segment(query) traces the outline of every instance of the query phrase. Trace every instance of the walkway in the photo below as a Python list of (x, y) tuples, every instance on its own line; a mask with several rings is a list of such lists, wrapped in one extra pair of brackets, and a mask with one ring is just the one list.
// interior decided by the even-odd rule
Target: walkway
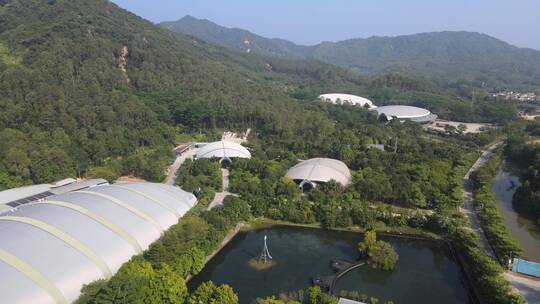
[(209, 210), (210, 210), (217, 207), (222, 207), (223, 205), (223, 201), (227, 196), (232, 195), (236, 195), (229, 192), (228, 193), (229, 187), (229, 170), (225, 168), (221, 168), (222, 176), (222, 187), (223, 191), (215, 194), (213, 201), (209, 204), (208, 209)]
[(513, 288), (519, 292), (525, 300), (529, 303), (540, 303), (540, 280), (530, 277), (522, 275), (510, 271), (506, 271), (503, 275), (507, 281), (509, 281)]
[[(481, 223), (474, 205), (473, 186), (470, 175), (486, 164), (493, 155), (495, 149), (499, 147), (504, 142), (497, 142), (486, 149), (464, 177), (464, 185), (463, 192), (464, 204), (460, 207), (460, 211), (466, 215), (470, 222), (472, 229), (480, 239), (487, 255), (495, 259), (495, 254), (491, 246), (488, 241), (482, 228)], [(508, 271), (503, 274), (504, 278), (508, 281), (515, 290), (520, 293), (525, 300), (529, 303), (540, 303), (540, 280), (530, 277), (524, 276)]]
[(363, 260), (355, 262), (351, 262), (337, 259), (332, 261), (331, 266), (336, 275), (330, 276), (318, 276), (312, 279), (312, 284), (327, 290), (329, 294), (333, 294), (334, 289), (337, 282), (340, 279), (346, 274), (353, 270), (362, 266), (366, 264), (366, 261)]
[(470, 178), (471, 174), (475, 172), (485, 165), (493, 155), (493, 151), (503, 143), (498, 141), (498, 143), (491, 145), (488, 149), (484, 150), (482, 154), (473, 165), (466, 174), (463, 181), (463, 204), (460, 208), (461, 212), (466, 215), (469, 220), (472, 229), (480, 239), (486, 252), (490, 257), (495, 258), (495, 254), (491, 246), (488, 241), (482, 228), (481, 223), (474, 205), (473, 184), (472, 180)]
[(194, 157), (198, 150), (198, 148), (193, 148), (179, 155), (178, 156), (173, 163), (169, 168), (167, 177), (166, 178), (164, 183), (168, 185), (174, 185), (176, 182), (177, 174), (179, 169), (186, 159), (191, 159)]

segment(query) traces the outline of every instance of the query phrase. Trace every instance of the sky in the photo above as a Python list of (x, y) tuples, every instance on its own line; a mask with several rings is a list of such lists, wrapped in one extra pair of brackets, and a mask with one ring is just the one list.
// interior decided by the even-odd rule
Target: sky
[(372, 36), (393, 36), (436, 31), (453, 30), (461, 30), (485, 33), (517, 46), (540, 49), (540, 0), (310, 0), (273, 0), (269, 1), (251, 0), (111, 0), (116, 4), (132, 12), (153, 22), (172, 21), (177, 20), (186, 15), (207, 19), (223, 26), (241, 28), (269, 38), (283, 38), (299, 44), (311, 45), (326, 41), (336, 41), (353, 38), (366, 38)]

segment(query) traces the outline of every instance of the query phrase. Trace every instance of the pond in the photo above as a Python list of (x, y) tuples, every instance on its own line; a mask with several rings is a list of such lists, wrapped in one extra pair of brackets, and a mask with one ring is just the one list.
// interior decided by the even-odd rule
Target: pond
[[(217, 284), (230, 284), (240, 296), (240, 303), (251, 304), (258, 297), (264, 297), (309, 288), (313, 277), (319, 275), (325, 276), (334, 274), (330, 267), (331, 260), (338, 258), (349, 260), (358, 259), (357, 244), (363, 237), (358, 233), (293, 227), (276, 226), (274, 227), (240, 233), (220, 252), (207, 264), (203, 271), (189, 282), (188, 286), (192, 292), (201, 283), (210, 280)], [(390, 300), (400, 303), (467, 303), (468, 295), (461, 276), (459, 268), (445, 244), (439, 242), (386, 236), (378, 236), (393, 245), (400, 257), (395, 270), (390, 272), (375, 270), (367, 266), (360, 267), (344, 276), (336, 285), (336, 294), (341, 290), (353, 291), (379, 298), (382, 302)], [(268, 248), (277, 265), (268, 270), (258, 271), (248, 266), (248, 261), (259, 256), (263, 248), (264, 235), (268, 235)]]
[(518, 240), (523, 251), (523, 258), (540, 263), (540, 230), (536, 224), (531, 220), (519, 214), (513, 209), (512, 202), (513, 195), (521, 184), (519, 178), (519, 171), (508, 163), (505, 163), (494, 180), (492, 190), (495, 194), (497, 199), (497, 206), (502, 217), (506, 225), (510, 230), (513, 236)]

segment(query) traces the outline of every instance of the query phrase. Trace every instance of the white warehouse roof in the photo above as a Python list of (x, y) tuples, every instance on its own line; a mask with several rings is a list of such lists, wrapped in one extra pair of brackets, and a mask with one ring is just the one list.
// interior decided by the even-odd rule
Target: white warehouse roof
[(363, 107), (367, 106), (370, 108), (377, 108), (372, 101), (366, 98), (354, 95), (346, 94), (334, 93), (332, 94), (324, 94), (319, 96), (319, 99), (328, 102), (335, 104), (342, 104), (357, 105)]
[(202, 158), (219, 158), (223, 159), (238, 158), (251, 158), (251, 154), (246, 148), (239, 144), (234, 142), (226, 141), (219, 141), (204, 145), (197, 153), (196, 156), (197, 159)]
[(50, 196), (43, 200), (23, 204), (0, 216), (0, 289), (0, 293), (3, 303), (70, 303), (78, 299), (82, 286), (96, 280), (110, 277), (126, 262), (134, 255), (141, 253), (165, 231), (196, 204), (196, 198), (178, 187), (149, 183), (126, 183), (124, 184), (102, 185), (63, 194)]
[(374, 110), (378, 112), (379, 116), (384, 115), (387, 120), (398, 119), (408, 119), (413, 121), (422, 122), (428, 122), (436, 119), (437, 115), (433, 114), (428, 110), (421, 108), (412, 106), (400, 105), (391, 105), (379, 107)]
[(325, 183), (334, 180), (345, 186), (346, 186), (350, 183), (352, 178), (350, 171), (346, 165), (346, 164), (338, 160), (326, 158), (314, 158), (302, 162), (289, 169), (286, 175), (288, 178), (299, 181), (320, 182)]

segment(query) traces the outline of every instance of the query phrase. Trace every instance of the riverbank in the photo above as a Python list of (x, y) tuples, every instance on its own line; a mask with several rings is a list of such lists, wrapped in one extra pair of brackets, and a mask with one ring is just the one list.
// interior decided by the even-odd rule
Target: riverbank
[(511, 233), (518, 241), (523, 251), (522, 257), (528, 260), (536, 262), (540, 262), (540, 228), (530, 219), (516, 211), (513, 206), (513, 197), (517, 189), (521, 186), (519, 169), (518, 169), (508, 162), (503, 162), (495, 178), (491, 189), (496, 197), (497, 207), (504, 220), (505, 225), (508, 227)]
[[(285, 221), (275, 220), (264, 218), (257, 218), (248, 225), (243, 228), (243, 231), (257, 230), (258, 229), (269, 228), (273, 226), (281, 226), (298, 227), (322, 229), (333, 231), (339, 231), (365, 233), (367, 231), (359, 226), (337, 227), (326, 229), (319, 223), (304, 224)], [(404, 237), (431, 240), (444, 240), (441, 236), (437, 234), (406, 226), (394, 227), (387, 226), (381, 223), (375, 225), (374, 230), (380, 235), (385, 235), (399, 237)]]

